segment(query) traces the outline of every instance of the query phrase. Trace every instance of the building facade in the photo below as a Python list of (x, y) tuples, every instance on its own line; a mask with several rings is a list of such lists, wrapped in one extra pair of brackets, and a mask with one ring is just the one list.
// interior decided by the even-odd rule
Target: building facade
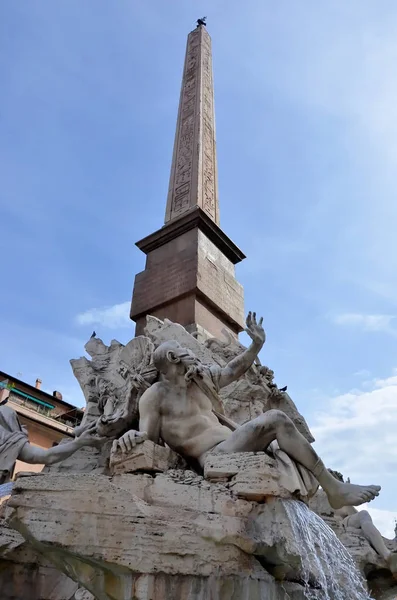
[[(17, 412), (20, 422), (27, 429), (30, 443), (39, 447), (47, 449), (57, 445), (62, 439), (73, 436), (73, 429), (81, 422), (83, 411), (64, 401), (60, 392), (54, 391), (52, 395), (41, 389), (41, 379), (36, 379), (35, 385), (31, 385), (7, 373), (0, 371), (0, 403), (7, 401), (8, 406)], [(14, 476), (19, 471), (41, 471), (44, 465), (29, 465), (21, 461), (17, 461)]]

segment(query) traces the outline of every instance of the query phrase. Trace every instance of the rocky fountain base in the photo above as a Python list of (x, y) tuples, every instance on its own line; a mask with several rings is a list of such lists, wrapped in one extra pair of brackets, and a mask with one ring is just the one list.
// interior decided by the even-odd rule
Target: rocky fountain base
[[(3, 506), (0, 533), (0, 600), (364, 600), (369, 598), (353, 560), (328, 525), (311, 511), (296, 492), (296, 485), (280, 469), (277, 460), (265, 453), (215, 454), (208, 456), (202, 472), (166, 447), (145, 441), (125, 454), (112, 450), (110, 441), (99, 450), (84, 447), (62, 463), (45, 469), (41, 474), (17, 479), (11, 499)], [(212, 340), (203, 345), (178, 325), (149, 318), (146, 338), (137, 342), (137, 348), (127, 353), (140, 373), (150, 373), (150, 362), (140, 351), (167, 339), (177, 339), (204, 362), (224, 365), (241, 350), (241, 346)], [(114, 341), (108, 348), (102, 344), (97, 353), (89, 348), (93, 360), (71, 361), (87, 399), (86, 420), (96, 420), (106, 402), (95, 401), (96, 389), (90, 389), (93, 381), (98, 383), (98, 374), (112, 382), (116, 400), (125, 398), (124, 380), (115, 369), (128, 348)], [(240, 424), (273, 407), (271, 403), (269, 371), (256, 364), (245, 377), (221, 391), (226, 415)], [(278, 396), (278, 409), (284, 410), (307, 439), (313, 441), (306, 423), (287, 394)], [(368, 573), (369, 558), (359, 563), (362, 575)], [(324, 512), (323, 507), (313, 505), (318, 514)], [(383, 569), (385, 565), (377, 564), (371, 571)]]
[[(181, 466), (179, 457), (170, 450), (146, 441), (127, 455), (111, 456), (111, 474), (89, 473), (73, 473), (71, 465), (61, 465), (56, 472), (19, 479), (6, 510), (9, 525), (22, 536), (18, 543), (36, 553), (38, 566), (34, 581), (26, 581), (26, 586), (32, 586), (28, 596), (26, 588), (19, 597), (34, 600), (67, 600), (84, 597), (83, 590), (73, 590), (72, 580), (99, 600), (257, 600), (301, 600), (311, 598), (342, 600), (345, 596), (327, 595), (318, 562), (312, 571), (291, 522), (291, 509), (281, 498), (291, 498), (291, 493), (281, 485), (275, 463), (265, 453), (209, 456), (203, 477)], [(364, 600), (367, 596), (350, 558), (351, 579), (350, 600)], [(48, 578), (49, 563), (65, 577), (51, 575), (55, 584), (50, 593), (43, 588), (42, 581)], [(10, 600), (19, 596), (5, 593), (1, 600)], [(301, 502), (289, 500), (294, 503), (309, 511)], [(16, 579), (20, 571), (15, 563)], [(4, 581), (1, 589), (8, 589)]]

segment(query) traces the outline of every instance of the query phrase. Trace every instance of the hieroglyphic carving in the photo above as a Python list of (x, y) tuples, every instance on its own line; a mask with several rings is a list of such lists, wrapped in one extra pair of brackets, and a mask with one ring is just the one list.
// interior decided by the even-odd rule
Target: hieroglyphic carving
[(202, 207), (209, 215), (212, 219), (216, 220), (216, 213), (215, 166), (214, 125), (213, 88), (212, 72), (211, 43), (210, 38), (207, 32), (203, 30), (202, 55), (202, 92), (203, 102), (202, 106), (203, 134), (203, 194)]
[(178, 118), (177, 130), (167, 209), (166, 221), (179, 216), (188, 209), (198, 205), (214, 220), (218, 223), (216, 180), (214, 114), (211, 41), (206, 29), (194, 30), (189, 36), (188, 40)]
[(194, 117), (198, 86), (199, 38), (198, 36), (199, 32), (193, 32), (189, 37), (184, 72), (178, 123), (179, 129), (178, 133), (175, 169), (171, 203), (171, 218), (180, 214), (185, 210), (189, 208), (191, 192), (194, 143), (194, 129), (195, 121)]

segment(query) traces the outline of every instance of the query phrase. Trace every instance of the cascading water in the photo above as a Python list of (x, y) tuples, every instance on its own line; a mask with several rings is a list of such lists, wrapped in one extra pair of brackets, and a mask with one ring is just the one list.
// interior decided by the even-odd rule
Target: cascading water
[(290, 520), (295, 540), (300, 550), (303, 570), (301, 575), (305, 589), (305, 595), (308, 600), (372, 600), (365, 587), (362, 578), (352, 558), (330, 527), (317, 515), (308, 508), (304, 503), (293, 500), (282, 500), (283, 505)]

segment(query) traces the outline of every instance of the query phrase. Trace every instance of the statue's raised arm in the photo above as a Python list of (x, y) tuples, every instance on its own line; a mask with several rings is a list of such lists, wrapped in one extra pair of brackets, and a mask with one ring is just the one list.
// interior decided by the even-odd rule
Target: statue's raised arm
[(251, 345), (243, 352), (238, 356), (229, 362), (221, 371), (219, 379), (219, 387), (221, 388), (226, 386), (243, 376), (253, 364), (264, 344), (266, 339), (266, 335), (262, 326), (263, 320), (262, 316), (257, 323), (256, 312), (249, 312), (246, 321), (246, 327), (245, 332), (248, 334), (252, 341)]

